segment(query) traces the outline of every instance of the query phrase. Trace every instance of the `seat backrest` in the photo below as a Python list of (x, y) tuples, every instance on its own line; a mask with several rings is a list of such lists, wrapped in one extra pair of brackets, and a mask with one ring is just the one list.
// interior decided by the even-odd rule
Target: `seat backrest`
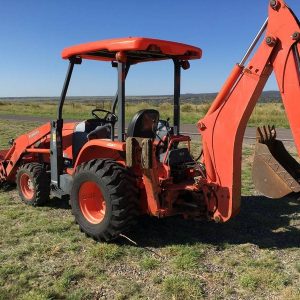
[(137, 112), (133, 117), (131, 121), (128, 126), (127, 135), (129, 137), (155, 138), (156, 136), (157, 126), (159, 119), (159, 113), (157, 110), (151, 109), (145, 109)]

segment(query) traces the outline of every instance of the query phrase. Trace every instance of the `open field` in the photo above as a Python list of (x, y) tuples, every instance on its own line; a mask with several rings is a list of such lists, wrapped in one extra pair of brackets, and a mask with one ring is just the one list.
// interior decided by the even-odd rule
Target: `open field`
[[(57, 101), (47, 102), (49, 101), (38, 102), (30, 101), (22, 102), (14, 101), (10, 102), (6, 101), (0, 101), (0, 115), (20, 115), (49, 117), (49, 119), (55, 119), (57, 110)], [(254, 110), (250, 119), (247, 125), (253, 127), (269, 124), (273, 125), (274, 124), (279, 128), (286, 128), (290, 127), (286, 118), (284, 109), (282, 104), (278, 103), (258, 103)], [(66, 101), (63, 110), (63, 115), (65, 119), (82, 119), (91, 118), (91, 109), (98, 108), (111, 109), (110, 102), (106, 101), (98, 101), (93, 101), (86, 102), (72, 101)], [(162, 103), (154, 102), (130, 102), (126, 103), (126, 118), (128, 122), (138, 110), (146, 108), (153, 108), (159, 110), (162, 119), (172, 118), (173, 112), (173, 107), (171, 103), (167, 102)], [(210, 103), (195, 104), (186, 102), (181, 105), (181, 122), (184, 124), (195, 124), (200, 118), (204, 117), (210, 106)]]
[[(243, 171), (242, 206), (240, 215), (226, 224), (187, 221), (180, 218), (169, 218), (161, 220), (145, 217), (141, 219), (138, 226), (127, 236), (137, 243), (137, 246), (122, 238), (112, 243), (97, 243), (83, 235), (74, 223), (68, 203), (54, 198), (45, 207), (33, 208), (21, 203), (15, 189), (0, 192), (0, 299), (203, 299), (300, 299), (300, 216), (299, 212), (300, 202), (294, 198), (271, 200), (258, 195), (254, 192), (250, 174), (253, 146), (246, 146), (243, 150)], [(36, 123), (25, 123), (18, 121), (0, 121), (0, 147), (6, 146), (8, 139), (36, 127)], [(193, 144), (193, 151), (199, 154), (199, 144)]]

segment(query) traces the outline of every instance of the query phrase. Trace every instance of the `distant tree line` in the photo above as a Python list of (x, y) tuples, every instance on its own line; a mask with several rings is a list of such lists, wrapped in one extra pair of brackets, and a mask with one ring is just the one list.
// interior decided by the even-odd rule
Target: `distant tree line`
[[(127, 96), (126, 99), (127, 102), (135, 102), (139, 103), (144, 102), (153, 103), (172, 102), (172, 95), (146, 95), (144, 96)], [(217, 95), (217, 93), (208, 93), (192, 94), (189, 93), (181, 95), (181, 101), (195, 104), (212, 102)], [(112, 101), (115, 97), (103, 96), (78, 96), (74, 97), (67, 97), (67, 101), (82, 102), (89, 102), (94, 103), (100, 101), (103, 103), (108, 101)], [(17, 101), (44, 101), (48, 102), (57, 101), (59, 97), (1, 97), (0, 101), (10, 101), (8, 102)], [(259, 100), (260, 103), (276, 103), (281, 102), (281, 94), (277, 91), (264, 91), (260, 97)]]

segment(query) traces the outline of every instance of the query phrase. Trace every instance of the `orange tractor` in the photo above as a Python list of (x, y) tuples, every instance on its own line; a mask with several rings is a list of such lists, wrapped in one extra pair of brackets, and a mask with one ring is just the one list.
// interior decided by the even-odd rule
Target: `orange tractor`
[[(274, 71), (299, 154), (300, 152), (300, 123), (299, 112), (300, 86), (300, 34), (299, 21), (283, 0), (272, 0), (269, 4), (269, 16), (240, 63), (236, 65), (206, 115), (197, 125), (202, 136), (202, 156), (199, 162), (190, 154), (190, 136), (180, 135), (180, 83), (181, 69), (189, 69), (189, 60), (201, 58), (201, 49), (189, 45), (149, 38), (128, 38), (100, 41), (74, 46), (63, 50), (62, 57), (69, 60), (69, 67), (58, 106), (57, 119), (13, 140), (10, 149), (0, 151), (0, 178), (2, 182), (16, 182), (21, 199), (28, 205), (39, 205), (46, 201), (51, 194), (59, 197), (69, 195), (73, 214), (81, 229), (90, 236), (98, 240), (111, 240), (132, 226), (140, 214), (147, 214), (161, 218), (173, 215), (182, 215), (187, 218), (204, 219), (224, 222), (238, 214), (240, 207), (241, 185), (241, 153), (243, 137), (247, 122), (269, 76)], [(84, 59), (108, 61), (118, 70), (118, 89), (110, 111), (101, 109), (92, 109), (93, 118), (80, 122), (67, 123), (63, 121), (62, 114), (63, 107), (74, 65), (81, 64)], [(172, 127), (167, 120), (160, 120), (159, 111), (152, 109), (144, 109), (136, 113), (125, 130), (125, 81), (129, 69), (140, 62), (171, 60), (174, 65), (174, 106)], [(292, 192), (299, 192), (300, 166), (276, 139), (275, 128), (263, 128), (258, 135), (253, 171), (255, 184), (262, 193), (270, 197), (281, 197)], [(256, 52), (249, 57), (259, 42)]]

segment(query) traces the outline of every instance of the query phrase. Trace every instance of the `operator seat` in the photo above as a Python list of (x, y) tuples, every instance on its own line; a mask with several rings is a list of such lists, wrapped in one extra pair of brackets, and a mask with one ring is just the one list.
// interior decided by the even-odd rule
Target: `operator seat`
[(101, 121), (97, 119), (88, 119), (77, 124), (74, 130), (72, 140), (72, 151), (73, 159), (76, 159), (77, 156), (83, 146), (88, 140), (97, 138), (101, 139), (105, 138), (109, 138), (111, 130), (110, 125), (106, 124), (105, 124)]
[(145, 109), (138, 111), (133, 117), (131, 121), (128, 126), (127, 135), (127, 137), (132, 137), (153, 138), (153, 140), (156, 136), (157, 127), (159, 119), (159, 113), (157, 110), (151, 109)]

